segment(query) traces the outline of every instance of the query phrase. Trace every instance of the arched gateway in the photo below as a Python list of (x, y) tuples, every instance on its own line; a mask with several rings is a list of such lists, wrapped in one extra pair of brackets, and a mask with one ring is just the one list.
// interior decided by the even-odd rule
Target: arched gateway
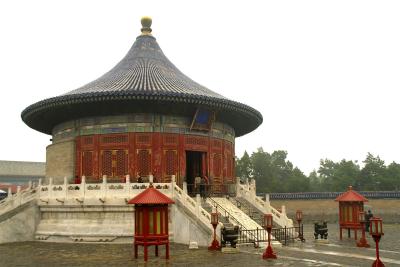
[(53, 181), (61, 182), (65, 176), (71, 181), (75, 180), (79, 181), (79, 177), (85, 176), (87, 181), (99, 182), (104, 175), (110, 180), (120, 181), (128, 174), (133, 182), (140, 178), (145, 180), (149, 175), (153, 175), (156, 182), (169, 182), (173, 174), (179, 186), (184, 181), (192, 185), (196, 176), (207, 176), (210, 184), (217, 185), (234, 182), (234, 139), (256, 129), (262, 122), (262, 115), (256, 110), (248, 106), (228, 99), (191, 80), (180, 71), (166, 58), (151, 32), (151, 19), (146, 17), (142, 19), (142, 31), (125, 57), (111, 70), (96, 80), (82, 87), (59, 96), (46, 99), (31, 105), (22, 112), (22, 119), (31, 128), (52, 136), (52, 144), (47, 147), (46, 170), (46, 178), (53, 177)]

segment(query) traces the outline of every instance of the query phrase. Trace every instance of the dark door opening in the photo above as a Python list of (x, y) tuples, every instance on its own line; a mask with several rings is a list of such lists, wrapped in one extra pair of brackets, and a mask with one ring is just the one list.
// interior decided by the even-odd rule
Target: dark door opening
[(196, 192), (196, 188), (194, 187), (195, 181), (195, 177), (203, 177), (206, 175), (205, 162), (205, 152), (193, 151), (186, 151), (186, 180), (188, 187), (188, 193), (191, 194), (195, 194)]

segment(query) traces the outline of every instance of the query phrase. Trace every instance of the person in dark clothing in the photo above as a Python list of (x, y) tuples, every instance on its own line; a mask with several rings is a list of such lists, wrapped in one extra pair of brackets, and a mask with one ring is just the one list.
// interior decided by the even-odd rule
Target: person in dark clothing
[(204, 175), (201, 179), (200, 186), (200, 195), (203, 199), (205, 196), (205, 182)]
[(370, 211), (372, 210), (368, 210), (368, 211), (365, 215), (365, 229), (366, 227), (365, 231), (368, 232), (369, 232), (370, 224), (370, 220), (373, 216), (372, 212)]

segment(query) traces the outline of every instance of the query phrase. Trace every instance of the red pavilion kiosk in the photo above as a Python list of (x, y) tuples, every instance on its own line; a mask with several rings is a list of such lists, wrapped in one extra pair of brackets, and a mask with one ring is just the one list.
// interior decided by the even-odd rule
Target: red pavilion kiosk
[(135, 222), (134, 245), (135, 258), (138, 258), (138, 246), (144, 246), (144, 260), (147, 261), (148, 257), (148, 246), (155, 245), (155, 256), (158, 256), (158, 245), (166, 245), (166, 259), (169, 259), (169, 243), (168, 220), (168, 204), (174, 204), (174, 201), (156, 189), (150, 183), (150, 187), (130, 200), (127, 204), (135, 204)]
[(339, 202), (339, 214), (340, 236), (341, 241), (342, 239), (342, 229), (348, 229), (348, 237), (350, 237), (350, 232), (352, 228), (354, 231), (354, 236), (357, 241), (357, 230), (362, 229), (362, 225), (360, 221), (358, 215), (360, 211), (364, 211), (364, 202), (369, 201), (365, 197), (360, 194), (352, 189), (352, 186), (348, 186), (348, 191), (338, 196), (335, 201)]

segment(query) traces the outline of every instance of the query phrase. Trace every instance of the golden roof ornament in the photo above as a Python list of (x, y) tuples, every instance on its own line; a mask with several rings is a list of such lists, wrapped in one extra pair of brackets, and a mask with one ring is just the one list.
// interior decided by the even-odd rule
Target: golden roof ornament
[(142, 36), (143, 35), (151, 35), (152, 29), (151, 30), (152, 21), (151, 17), (147, 16), (145, 16), (141, 18), (142, 29), (141, 27)]

